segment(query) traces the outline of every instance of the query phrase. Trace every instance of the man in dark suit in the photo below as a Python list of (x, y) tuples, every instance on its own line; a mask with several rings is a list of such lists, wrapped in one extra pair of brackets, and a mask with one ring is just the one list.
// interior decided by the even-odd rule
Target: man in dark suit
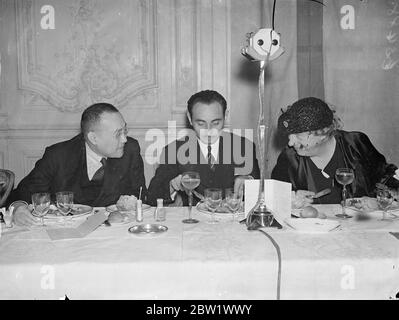
[[(166, 204), (174, 203), (176, 195), (180, 195), (176, 200), (175, 205), (188, 205), (188, 199), (181, 182), (182, 174), (186, 171), (197, 171), (200, 175), (200, 185), (196, 188), (197, 194), (203, 194), (205, 188), (233, 188), (237, 192), (242, 192), (245, 179), (259, 178), (259, 170), (254, 143), (245, 138), (223, 131), (227, 106), (225, 98), (216, 91), (206, 90), (195, 94), (188, 100), (187, 109), (187, 117), (193, 129), (182, 140), (177, 140), (166, 146), (161, 156), (160, 164), (150, 184), (148, 192), (148, 203), (155, 205), (157, 198), (163, 198)], [(176, 203), (180, 197), (183, 203)], [(199, 199), (194, 197), (196, 203)]]
[(70, 140), (61, 142), (46, 148), (45, 152), (42, 158), (36, 162), (34, 169), (21, 181), (11, 196), (11, 200), (18, 200), (14, 204), (14, 221), (18, 224), (30, 224), (35, 221), (28, 208), (26, 202), (30, 202), (32, 194), (38, 192), (47, 192), (53, 195), (60, 191), (72, 191), (74, 195), (74, 202), (94, 206), (105, 206), (116, 203), (121, 195), (135, 195), (137, 198), (142, 187), (142, 198), (146, 196), (146, 188), (142, 158), (140, 154), (140, 147), (137, 140), (127, 136), (128, 132), (126, 123), (120, 113), (113, 105), (105, 103), (98, 103), (89, 107), (83, 112), (81, 120), (81, 133)]

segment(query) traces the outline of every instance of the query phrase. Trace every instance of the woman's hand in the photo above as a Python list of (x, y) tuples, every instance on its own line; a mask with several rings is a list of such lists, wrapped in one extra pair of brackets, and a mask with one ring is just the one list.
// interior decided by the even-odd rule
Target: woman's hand
[(304, 207), (313, 203), (313, 197), (315, 194), (314, 192), (306, 190), (299, 190), (295, 191), (292, 191), (291, 200), (291, 207), (294, 209), (299, 209)]

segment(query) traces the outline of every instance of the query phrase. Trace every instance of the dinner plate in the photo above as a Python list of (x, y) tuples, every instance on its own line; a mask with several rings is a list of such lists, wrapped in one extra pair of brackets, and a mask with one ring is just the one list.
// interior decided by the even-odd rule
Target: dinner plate
[(162, 233), (167, 231), (168, 229), (166, 226), (157, 224), (139, 224), (141, 225), (136, 225), (129, 228), (127, 232), (137, 235), (154, 235)]
[[(120, 211), (122, 213), (131, 213), (136, 212), (136, 209), (130, 210), (121, 210), (117, 208), (116, 204), (114, 204), (106, 207), (106, 211), (111, 212), (116, 211)], [(147, 204), (142, 204), (142, 210), (143, 212), (148, 210), (151, 209), (151, 206)]]
[[(56, 207), (57, 206), (50, 206), (49, 214), (48, 212), (44, 217), (44, 219), (50, 219), (71, 218), (73, 219), (85, 216), (91, 213), (93, 209), (91, 206), (79, 204), (73, 204), (72, 208), (72, 212), (67, 215), (64, 215), (60, 213)], [(33, 211), (32, 213), (34, 215), (35, 215)]]
[(322, 233), (331, 231), (335, 229), (340, 225), (339, 221), (335, 220), (326, 219), (312, 218), (289, 218), (284, 220), (284, 221), (288, 226), (297, 231), (311, 233)]
[[(382, 211), (378, 206), (377, 199), (375, 198), (367, 197), (364, 197), (360, 198), (351, 198), (347, 199), (347, 209), (353, 210), (353, 211), (365, 213), (369, 213), (377, 211)], [(399, 203), (395, 200), (386, 211), (399, 216)]]
[[(225, 207), (225, 205), (221, 207), (224, 209), (220, 209), (218, 208), (215, 213), (216, 216), (220, 216), (221, 217), (226, 216), (230, 216), (234, 214), (238, 215), (244, 213), (242, 206), (241, 205), (240, 210), (234, 213), (232, 212), (227, 212), (228, 208)], [(197, 203), (196, 208), (199, 211), (208, 214), (212, 214), (212, 211), (209, 210), (204, 202), (201, 201)]]

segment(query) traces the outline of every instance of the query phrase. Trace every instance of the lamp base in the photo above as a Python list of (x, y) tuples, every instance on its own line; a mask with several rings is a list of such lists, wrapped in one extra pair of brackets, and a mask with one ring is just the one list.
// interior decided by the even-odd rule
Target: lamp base
[(247, 219), (247, 225), (250, 225), (254, 223), (257, 224), (262, 227), (271, 227), (273, 226), (274, 218), (273, 213), (267, 208), (266, 204), (262, 201), (263, 202), (258, 202), (255, 206), (249, 213)]

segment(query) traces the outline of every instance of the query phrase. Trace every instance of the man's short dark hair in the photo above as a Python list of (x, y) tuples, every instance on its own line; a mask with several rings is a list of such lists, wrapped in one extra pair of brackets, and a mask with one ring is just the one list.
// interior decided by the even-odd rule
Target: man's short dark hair
[(94, 125), (100, 121), (101, 117), (102, 114), (107, 112), (110, 113), (119, 113), (118, 109), (111, 104), (107, 103), (97, 103), (92, 105), (85, 109), (82, 115), (81, 120), (81, 130), (85, 137), (90, 130), (91, 130)]
[(216, 91), (210, 90), (205, 90), (194, 94), (190, 98), (187, 103), (187, 108), (190, 115), (191, 117), (192, 115), (192, 109), (195, 104), (199, 102), (201, 103), (210, 104), (214, 102), (218, 102), (222, 107), (224, 116), (227, 108), (227, 103), (225, 99), (221, 94)]

